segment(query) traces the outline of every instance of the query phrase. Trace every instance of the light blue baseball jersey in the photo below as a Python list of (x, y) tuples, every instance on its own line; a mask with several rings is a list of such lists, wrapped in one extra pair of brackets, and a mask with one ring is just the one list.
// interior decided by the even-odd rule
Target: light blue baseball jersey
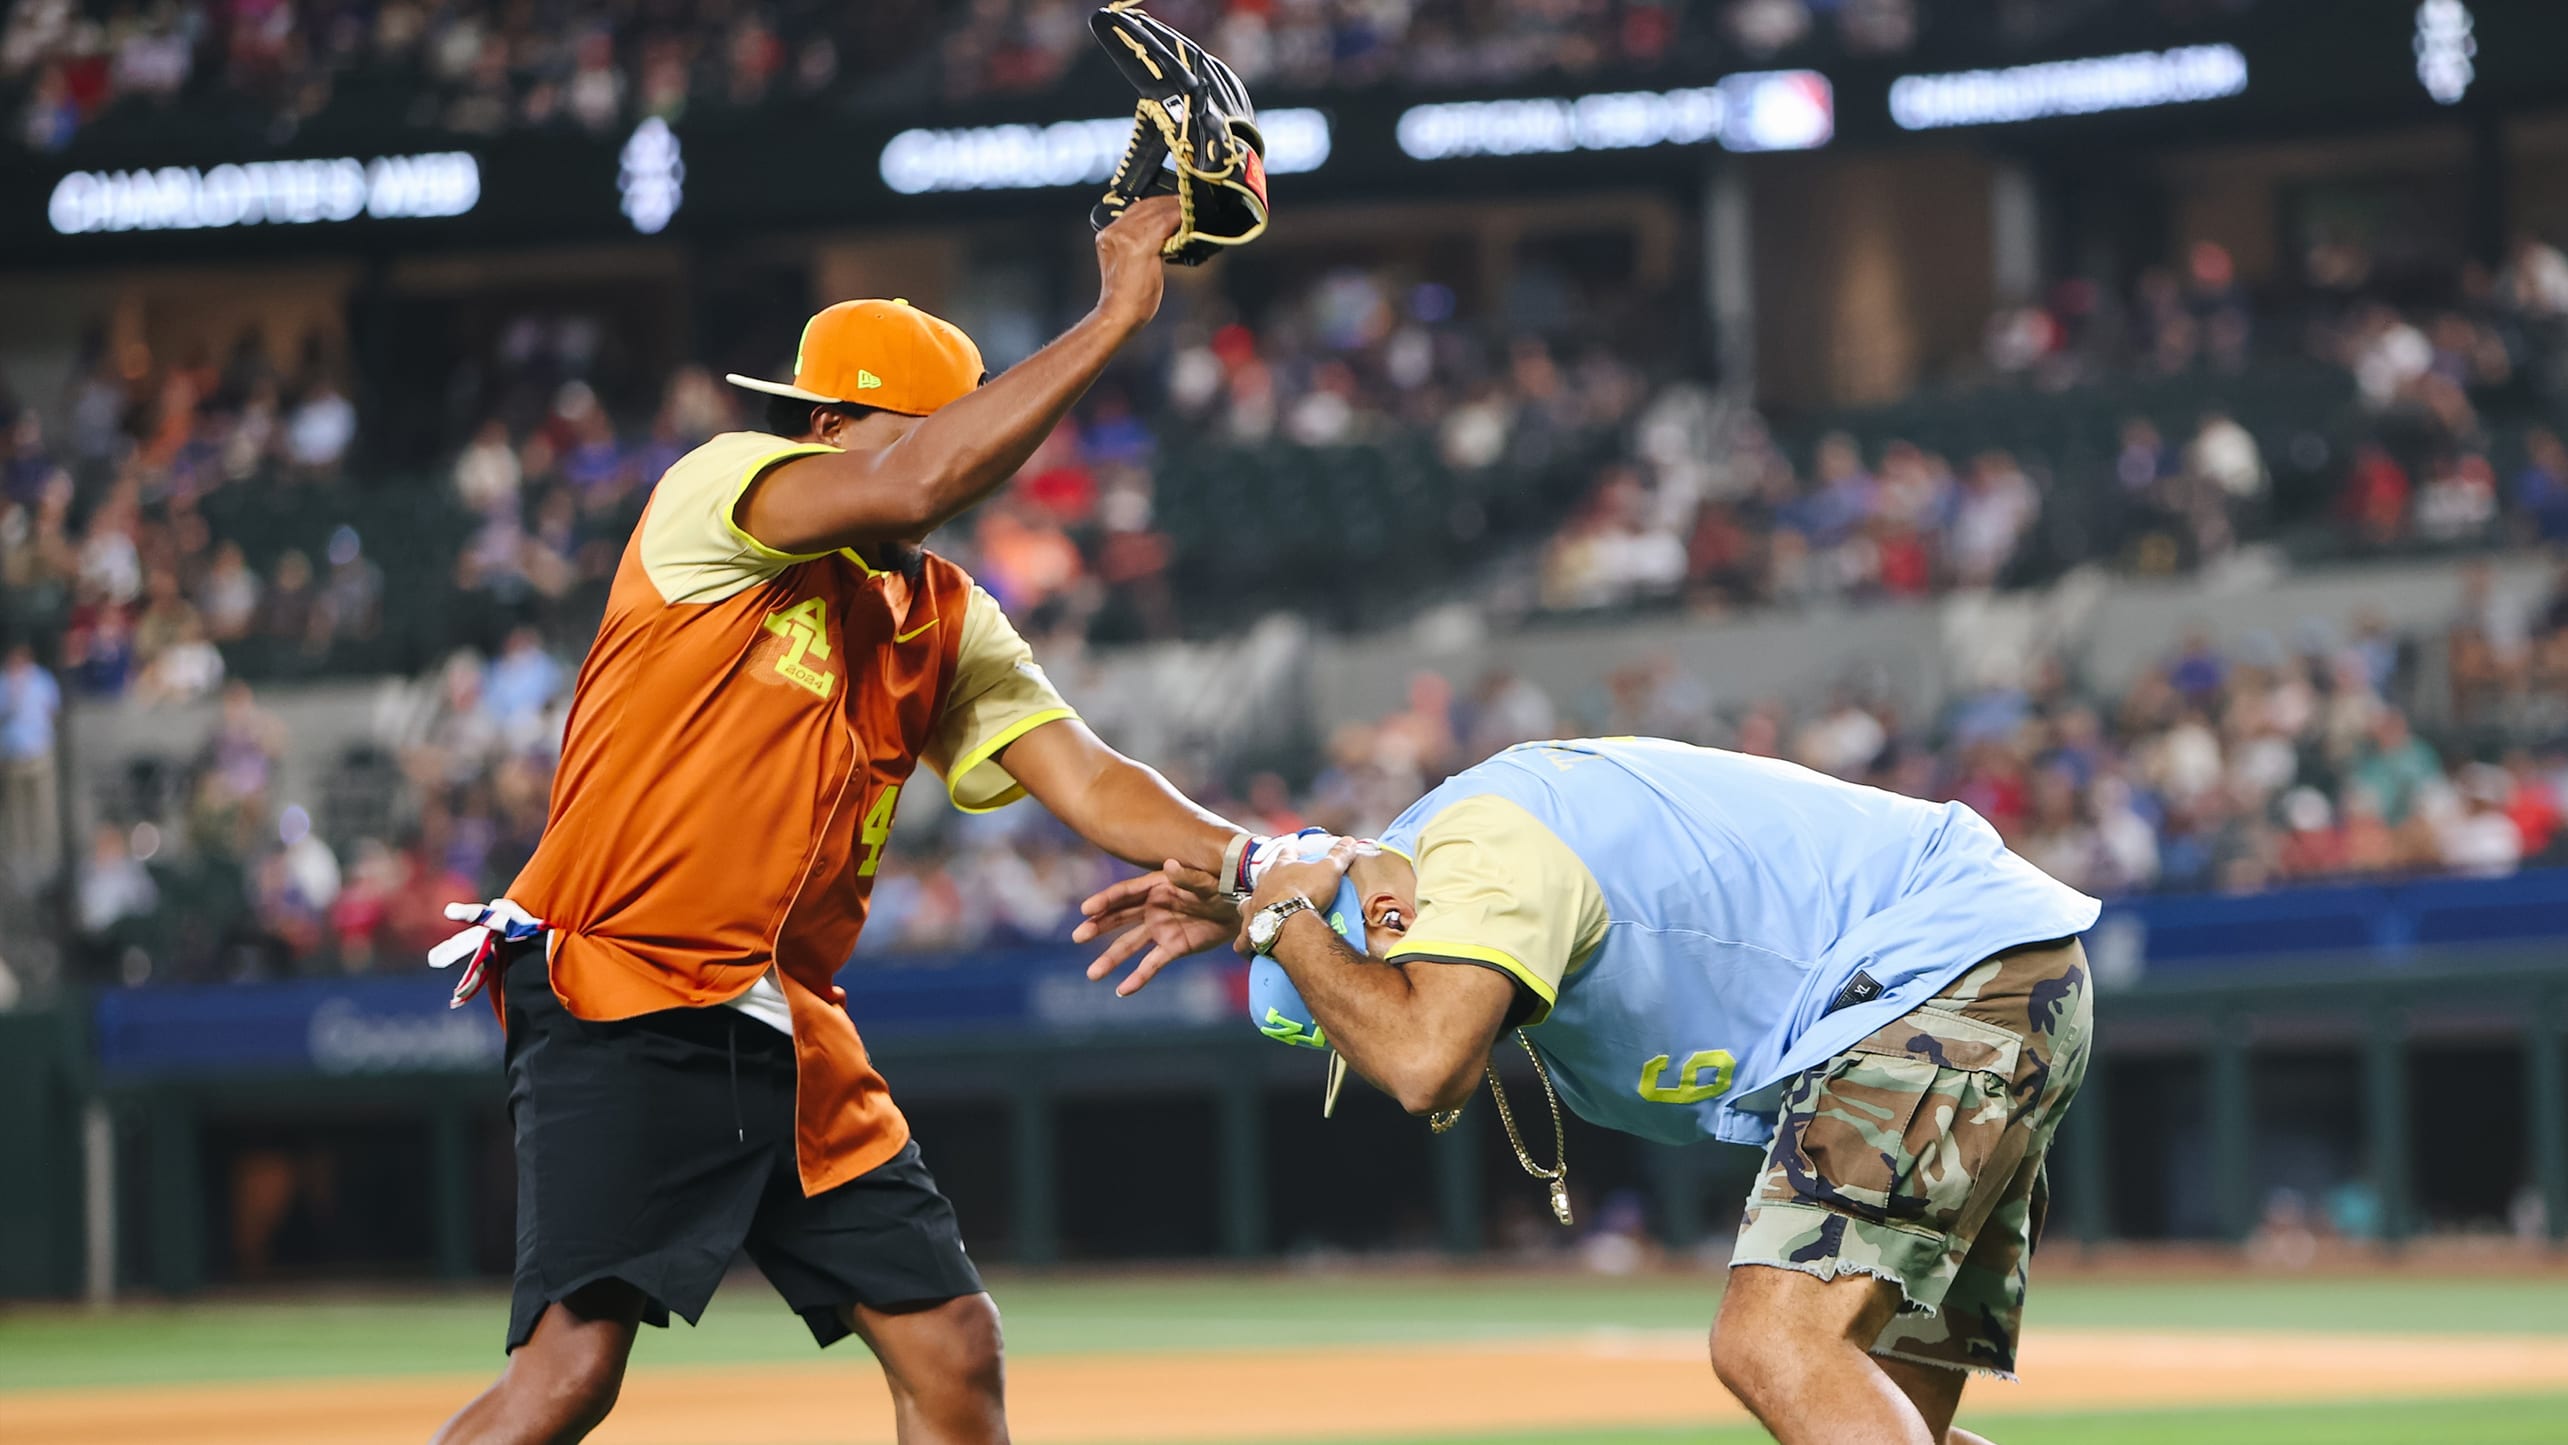
[(1401, 814), (1381, 840), (1418, 867), (1418, 916), (1389, 957), (1475, 963), (1509, 973), (1541, 1002), (1526, 1028), (1565, 1100), (1583, 1119), (1650, 1139), (1679, 1144), (1707, 1136), (1750, 1145), (1769, 1142), (1782, 1085), (1921, 1005), (1976, 963), (2007, 948), (2079, 935), (2095, 923), (2100, 905), (2010, 853), (1991, 826), (1961, 803), (1934, 804), (1846, 782), (1789, 763), (1651, 738), (1526, 743), (1451, 778)]

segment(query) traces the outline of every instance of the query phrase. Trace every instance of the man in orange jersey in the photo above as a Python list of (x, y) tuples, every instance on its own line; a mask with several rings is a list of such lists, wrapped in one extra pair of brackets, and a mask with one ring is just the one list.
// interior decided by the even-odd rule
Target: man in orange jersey
[(543, 842), (504, 900), (449, 911), (473, 924), (446, 953), (490, 966), (503, 1019), (518, 1170), (518, 1253), (506, 1372), (444, 1427), (446, 1442), (581, 1439), (611, 1410), (639, 1324), (698, 1318), (735, 1253), (744, 1247), (824, 1345), (857, 1333), (885, 1369), (903, 1442), (1004, 1441), (999, 1318), (831, 979), (855, 947), (901, 790), (921, 760), (942, 775), (958, 806), (982, 811), (1030, 794), (1099, 848), (1134, 862), (1236, 867), (1242, 835), (1097, 739), (1063, 702), (990, 596), (920, 540), (1006, 482), (1115, 354), (1157, 311), (1178, 202), (1143, 200), (1096, 238), (1102, 285), (1095, 309), (1054, 342), (985, 385), (978, 348), (957, 328), (897, 301), (843, 302), (810, 320), (790, 383), (731, 378), (772, 398), (765, 430), (719, 435), (669, 468), (623, 556), (599, 633), (580, 674)]

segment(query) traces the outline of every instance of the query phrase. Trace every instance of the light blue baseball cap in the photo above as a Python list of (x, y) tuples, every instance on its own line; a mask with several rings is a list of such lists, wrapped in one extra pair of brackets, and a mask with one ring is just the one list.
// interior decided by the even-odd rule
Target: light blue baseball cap
[[(1328, 1048), (1324, 1033), (1283, 967), (1271, 957), (1260, 955), (1251, 962), (1247, 1005), (1254, 1025), (1268, 1037), (1289, 1045), (1312, 1048)], [(1369, 952), (1361, 896), (1351, 880), (1344, 879), (1324, 913), (1329, 926), (1359, 952)]]

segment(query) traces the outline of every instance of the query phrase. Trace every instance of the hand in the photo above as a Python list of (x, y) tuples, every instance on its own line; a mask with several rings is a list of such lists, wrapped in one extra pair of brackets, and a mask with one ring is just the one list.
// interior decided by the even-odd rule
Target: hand
[(1147, 954), (1116, 987), (1117, 996), (1128, 996), (1147, 984), (1165, 965), (1210, 947), (1239, 929), (1239, 910), (1220, 889), (1213, 875), (1168, 859), (1162, 871), (1119, 882), (1082, 902), (1083, 922), (1073, 931), (1073, 942), (1086, 943), (1118, 930), (1125, 930), (1086, 970), (1091, 981), (1102, 981), (1147, 948)]
[(1164, 247), (1182, 225), (1182, 209), (1176, 196), (1147, 197), (1129, 206), (1122, 215), (1095, 235), (1101, 282), (1097, 311), (1136, 331), (1154, 317), (1159, 308), (1165, 285)]
[(1280, 862), (1268, 869), (1249, 901), (1238, 910), (1242, 920), (1234, 940), (1234, 951), (1245, 957), (1253, 954), (1244, 922), (1273, 904), (1297, 895), (1312, 902), (1324, 917), (1335, 898), (1347, 870), (1358, 854), (1359, 845), (1356, 839), (1340, 837), (1324, 855), (1304, 861)]

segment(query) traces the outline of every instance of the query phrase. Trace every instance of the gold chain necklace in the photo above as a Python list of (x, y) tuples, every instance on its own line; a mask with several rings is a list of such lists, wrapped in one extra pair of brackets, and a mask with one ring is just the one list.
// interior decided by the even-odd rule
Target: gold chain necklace
[[(1521, 1029), (1515, 1031), (1516, 1039), (1532, 1063), (1549, 1107), (1555, 1142), (1555, 1162), (1548, 1170), (1537, 1164), (1523, 1141), (1494, 1063), (1486, 1066), (1486, 1078), (1505, 1133), (1521, 1168), (1532, 1178), (1546, 1182), (1552, 1209), (1561, 1226), (1573, 1225), (1573, 1213), (1566, 1185), (1566, 1150), (1565, 1129), (1557, 1095), (1544, 1063)], [(1438, 1135), (1448, 1132), (1461, 1120), (1462, 1108), (1430, 1114), (1430, 1130)]]

